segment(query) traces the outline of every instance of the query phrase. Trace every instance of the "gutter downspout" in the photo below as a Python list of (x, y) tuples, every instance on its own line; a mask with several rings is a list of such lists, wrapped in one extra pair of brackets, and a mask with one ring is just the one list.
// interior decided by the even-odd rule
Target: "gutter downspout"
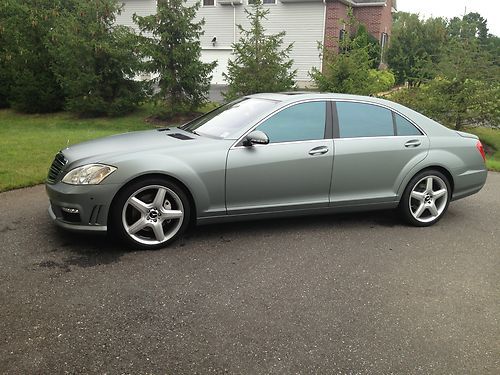
[[(326, 0), (323, 0), (324, 10), (323, 22), (322, 31), (322, 47), (324, 50), (325, 46), (326, 24), (327, 10)], [(323, 72), (323, 67), (324, 53), (322, 50), (321, 54), (320, 65), (320, 72)]]
[(234, 2), (231, 2), (231, 4), (233, 8), (233, 44), (237, 43), (236, 42), (236, 8)]

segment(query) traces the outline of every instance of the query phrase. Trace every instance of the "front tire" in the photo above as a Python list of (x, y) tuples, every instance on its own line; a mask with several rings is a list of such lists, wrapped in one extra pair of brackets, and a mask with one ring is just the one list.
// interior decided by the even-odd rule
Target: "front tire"
[(408, 184), (403, 194), (399, 207), (401, 213), (403, 217), (409, 224), (421, 227), (430, 226), (439, 221), (447, 210), (451, 197), (451, 189), (450, 184), (446, 176), (440, 172), (435, 170), (427, 170), (421, 172), (412, 178)]
[(184, 190), (174, 183), (165, 179), (152, 177), (132, 183), (124, 188), (117, 197), (111, 209), (111, 223), (112, 231), (118, 235), (120, 239), (132, 246), (144, 249), (158, 249), (166, 246), (181, 236), (189, 226), (191, 209), (189, 200)]

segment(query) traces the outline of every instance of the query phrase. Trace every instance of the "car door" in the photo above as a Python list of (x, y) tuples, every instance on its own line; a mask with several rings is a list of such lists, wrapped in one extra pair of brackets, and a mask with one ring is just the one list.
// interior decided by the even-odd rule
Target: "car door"
[(397, 193), (403, 177), (414, 167), (427, 156), (429, 145), (429, 140), (418, 128), (407, 119), (385, 107), (367, 103), (337, 101), (334, 110), (335, 159), (333, 169), (330, 200), (332, 206), (391, 202), (397, 200)]
[(226, 183), (226, 206), (229, 214), (266, 212), (294, 209), (324, 207), (328, 207), (333, 157), (333, 145), (331, 121), (330, 110), (325, 101), (311, 101), (291, 105), (270, 116), (254, 128), (263, 132), (269, 137), (269, 144), (245, 146), (240, 142), (229, 150), (227, 160)]

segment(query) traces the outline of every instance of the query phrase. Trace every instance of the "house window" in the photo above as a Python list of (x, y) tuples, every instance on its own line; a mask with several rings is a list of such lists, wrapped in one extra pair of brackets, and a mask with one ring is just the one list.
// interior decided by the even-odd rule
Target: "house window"
[(215, 6), (215, 0), (203, 0), (203, 6)]

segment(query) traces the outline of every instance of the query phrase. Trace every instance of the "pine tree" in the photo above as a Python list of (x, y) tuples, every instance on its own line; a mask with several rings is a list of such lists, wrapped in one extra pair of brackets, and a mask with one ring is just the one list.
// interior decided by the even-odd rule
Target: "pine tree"
[(136, 36), (128, 27), (115, 25), (116, 14), (121, 10), (118, 0), (96, 0), (92, 1), (76, 1), (69, 7), (70, 2), (66, 1), (67, 5), (55, 22), (47, 43), (53, 59), (52, 69), (67, 97), (64, 108), (81, 116), (119, 115), (129, 112), (136, 108), (145, 97), (146, 88), (144, 83), (133, 79), (140, 67), (140, 58), (138, 52), (138, 41)]
[(232, 99), (240, 96), (263, 92), (277, 92), (293, 89), (295, 84), (294, 80), (297, 70), (292, 70), (293, 60), (289, 58), (293, 43), (283, 48), (285, 31), (272, 35), (267, 35), (263, 23), (270, 11), (264, 8), (261, 0), (255, 0), (250, 9), (246, 8), (245, 11), (251, 27), (247, 30), (240, 25), (238, 27), (242, 37), (232, 45), (234, 58), (228, 61), (228, 72), (223, 74), (230, 88), (224, 95), (226, 99)]
[(134, 20), (141, 30), (143, 57), (145, 61), (144, 70), (157, 76), (154, 80), (158, 84), (159, 90), (155, 98), (166, 105), (167, 111), (164, 117), (171, 117), (194, 110), (206, 101), (210, 85), (211, 73), (217, 63), (204, 63), (200, 61), (201, 49), (199, 38), (203, 33), (202, 28), (204, 21), (195, 22), (195, 15), (201, 4), (197, 3), (193, 6), (186, 6), (186, 0), (158, 0), (157, 14), (143, 17), (134, 15)]

